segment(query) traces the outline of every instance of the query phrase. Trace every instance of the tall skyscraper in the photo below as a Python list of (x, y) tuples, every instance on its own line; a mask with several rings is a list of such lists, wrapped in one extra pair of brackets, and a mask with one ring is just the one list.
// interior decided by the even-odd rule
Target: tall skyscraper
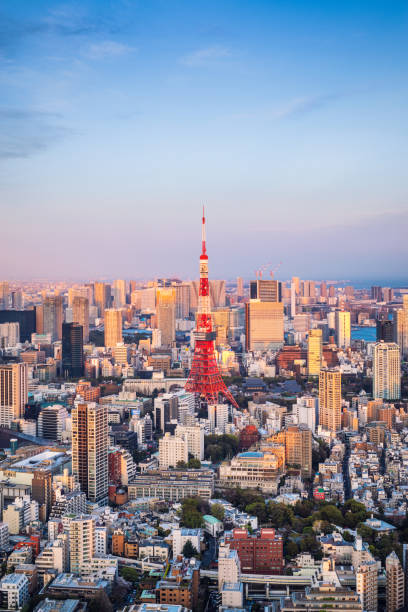
[(400, 562), (394, 550), (386, 557), (386, 612), (395, 612), (404, 606), (404, 596), (405, 588), (404, 573)]
[(126, 280), (119, 279), (114, 281), (113, 286), (113, 297), (114, 303), (113, 301), (114, 308), (123, 308), (126, 304)]
[(80, 574), (84, 564), (89, 563), (94, 556), (95, 548), (95, 519), (87, 514), (73, 518), (70, 522), (69, 529), (70, 571), (75, 574)]
[(101, 317), (106, 309), (109, 309), (111, 306), (111, 285), (101, 282), (94, 282), (94, 302), (98, 309), (98, 316)]
[(88, 298), (80, 296), (74, 296), (72, 303), (73, 317), (73, 322), (78, 324), (82, 326), (83, 330), (83, 340), (86, 344), (89, 340), (89, 302)]
[(401, 353), (405, 360), (408, 358), (408, 294), (403, 296), (403, 304), (402, 309), (399, 309), (394, 312), (395, 321), (396, 335), (395, 339), (400, 348)]
[(12, 364), (0, 364), (0, 426), (10, 427), (11, 421), (24, 417), (25, 406), (28, 400), (28, 367), (26, 363), (16, 363)]
[(356, 570), (356, 591), (359, 596), (365, 612), (376, 612), (378, 608), (378, 569), (376, 561), (372, 560), (372, 561), (363, 562)]
[(336, 370), (321, 370), (319, 377), (319, 425), (327, 431), (336, 432), (341, 429), (341, 404), (342, 400), (341, 391), (341, 372)]
[(50, 333), (51, 335), (52, 342), (62, 339), (63, 308), (63, 300), (62, 296), (57, 295), (46, 297), (42, 306), (43, 330), (44, 334)]
[(291, 280), (291, 284), (292, 282), (295, 286), (296, 295), (299, 295), (300, 293), (300, 278), (295, 276), (293, 276)]
[(277, 443), (284, 444), (285, 448), (285, 460), (287, 465), (298, 466), (302, 471), (303, 477), (310, 478), (312, 474), (312, 431), (303, 423), (298, 425), (290, 425), (285, 429), (276, 434), (275, 439)]
[(376, 320), (376, 338), (378, 342), (382, 340), (385, 342), (395, 342), (395, 328), (394, 321), (390, 320)]
[(319, 376), (320, 371), (322, 366), (322, 329), (311, 329), (309, 331), (307, 345), (308, 350), (307, 357), (308, 376)]
[(351, 334), (351, 327), (350, 312), (341, 310), (337, 310), (335, 317), (336, 342), (338, 347), (345, 349), (350, 346)]
[(290, 309), (291, 318), (295, 317), (296, 313), (296, 296), (297, 298), (296, 290), (296, 286), (294, 282), (292, 280), (291, 285), (290, 291), (290, 295), (291, 303), (290, 301), (291, 311)]
[(121, 310), (115, 309), (108, 309), (104, 311), (104, 339), (105, 347), (110, 348), (114, 348), (118, 344), (123, 342), (122, 329), (122, 314)]
[(62, 369), (64, 377), (69, 378), (81, 378), (84, 374), (83, 338), (83, 326), (76, 323), (64, 323), (62, 326)]
[(371, 289), (371, 299), (376, 300), (374, 301), (381, 302), (382, 300), (382, 290), (381, 286), (372, 286)]
[(77, 404), (72, 411), (72, 470), (78, 477), (82, 489), (90, 502), (102, 502), (107, 499), (108, 487), (108, 422), (106, 405), (91, 403)]
[(237, 277), (237, 298), (239, 299), (243, 297), (244, 297), (244, 287), (243, 278), (241, 277)]
[(262, 301), (254, 299), (245, 304), (246, 324), (246, 347), (248, 351), (260, 351), (278, 348), (283, 344), (284, 338), (284, 308), (282, 302)]
[(327, 299), (328, 293), (327, 289), (327, 285), (325, 281), (322, 281), (320, 285), (320, 297), (323, 299)]
[(171, 346), (175, 339), (176, 300), (176, 287), (169, 287), (167, 288), (157, 288), (156, 299), (157, 325), (161, 332), (161, 341), (163, 346)]
[(259, 300), (263, 302), (282, 302), (282, 285), (280, 281), (276, 280), (263, 280), (259, 279), (254, 281), (250, 281), (250, 300), (254, 299)]
[(401, 368), (399, 346), (395, 343), (386, 343), (382, 341), (374, 344), (373, 361), (373, 395), (374, 399), (383, 399), (394, 400), (400, 398)]
[(183, 319), (188, 317), (190, 313), (190, 295), (191, 287), (190, 283), (182, 283), (175, 286), (176, 291), (176, 319)]
[(0, 284), (0, 310), (7, 310), (9, 307), (9, 296), (10, 292), (9, 289), (9, 283), (6, 281), (1, 281)]

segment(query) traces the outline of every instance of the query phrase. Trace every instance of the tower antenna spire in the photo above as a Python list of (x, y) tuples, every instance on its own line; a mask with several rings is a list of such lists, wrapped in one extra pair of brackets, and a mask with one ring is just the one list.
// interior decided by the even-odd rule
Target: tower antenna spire
[(205, 216), (205, 212), (204, 205), (203, 205), (202, 224), (202, 255), (206, 255), (206, 235)]

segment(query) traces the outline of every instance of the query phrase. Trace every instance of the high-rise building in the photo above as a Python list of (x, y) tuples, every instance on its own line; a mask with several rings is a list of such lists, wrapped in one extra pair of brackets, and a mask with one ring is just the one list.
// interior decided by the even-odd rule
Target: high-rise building
[(10, 427), (12, 421), (23, 417), (28, 398), (28, 367), (26, 363), (15, 363), (13, 364), (0, 364), (0, 426)]
[(42, 308), (43, 329), (42, 333), (47, 334), (47, 333), (51, 334), (51, 338), (52, 342), (62, 339), (63, 308), (63, 300), (62, 296), (56, 295), (54, 296), (47, 296), (44, 301)]
[(376, 320), (376, 336), (377, 342), (382, 341), (389, 343), (395, 341), (395, 328), (394, 321), (386, 319), (388, 320)]
[(114, 348), (118, 344), (123, 342), (122, 329), (122, 314), (121, 310), (117, 309), (108, 309), (104, 311), (104, 328), (105, 326), (104, 339), (105, 347), (110, 348)]
[(350, 347), (351, 333), (351, 325), (350, 312), (341, 310), (337, 310), (335, 317), (335, 324), (336, 338), (337, 346), (344, 349)]
[(58, 404), (47, 406), (42, 408), (38, 416), (37, 427), (38, 436), (49, 440), (58, 441), (62, 441), (62, 434), (65, 429), (68, 413), (64, 405)]
[(294, 318), (296, 314), (296, 296), (297, 298), (296, 291), (296, 286), (294, 282), (292, 280), (291, 284), (290, 293), (290, 301), (291, 299), (290, 306), (290, 312), (291, 318)]
[(201, 425), (197, 425), (189, 426), (177, 425), (175, 432), (176, 437), (179, 437), (186, 441), (187, 443), (188, 454), (190, 454), (195, 458), (200, 460), (200, 461), (204, 459), (204, 429)]
[(327, 285), (325, 281), (322, 281), (320, 285), (320, 297), (324, 299), (327, 299), (328, 293), (327, 289)]
[(395, 612), (404, 606), (404, 596), (405, 588), (404, 573), (401, 564), (394, 550), (386, 558), (385, 568), (386, 566), (386, 612)]
[(356, 574), (356, 591), (359, 596), (365, 612), (376, 612), (378, 608), (378, 569), (376, 560), (363, 562), (357, 569)]
[(86, 343), (89, 341), (89, 302), (88, 298), (80, 296), (74, 296), (72, 303), (73, 318), (73, 322), (78, 324), (82, 326), (83, 330), (83, 342)]
[(7, 310), (9, 307), (9, 283), (6, 281), (1, 281), (0, 284), (0, 310)]
[(395, 340), (399, 346), (402, 355), (406, 360), (408, 357), (408, 294), (403, 296), (403, 304), (402, 309), (396, 310), (394, 314), (395, 320)]
[(114, 308), (123, 308), (126, 304), (126, 280), (119, 279), (114, 281), (113, 286), (113, 304)]
[(157, 326), (161, 332), (161, 341), (163, 346), (171, 346), (175, 339), (176, 300), (176, 287), (169, 287), (167, 288), (157, 288), (156, 298)]
[(208, 417), (210, 424), (210, 432), (213, 433), (217, 430), (222, 433), (225, 433), (225, 427), (228, 422), (229, 414), (229, 409), (228, 404), (208, 404)]
[(394, 400), (400, 398), (401, 370), (399, 346), (395, 343), (386, 343), (381, 341), (374, 345), (373, 360), (373, 395), (374, 399), (385, 399)]
[(188, 445), (186, 440), (177, 436), (173, 436), (167, 432), (159, 441), (159, 462), (160, 468), (167, 468), (171, 467), (176, 468), (178, 463), (181, 462), (187, 463), (188, 459)]
[(246, 347), (248, 351), (260, 351), (277, 348), (283, 344), (284, 336), (284, 312), (283, 303), (279, 302), (254, 300), (250, 300), (246, 305)]
[(237, 298), (239, 299), (243, 297), (244, 297), (244, 287), (243, 278), (241, 277), (237, 277)]
[(32, 489), (32, 499), (38, 502), (39, 506), (39, 512), (40, 520), (46, 522), (50, 513), (52, 504), (52, 474), (50, 470), (42, 469), (34, 470), (34, 473), (31, 485)]
[(309, 331), (307, 345), (308, 350), (307, 357), (308, 376), (319, 376), (320, 371), (322, 366), (322, 353), (323, 349), (322, 340), (322, 329), (311, 329)]
[(216, 332), (216, 346), (225, 346), (228, 342), (229, 333), (230, 325), (230, 309), (226, 308), (215, 310), (212, 313), (214, 328)]
[(62, 369), (64, 377), (69, 378), (81, 378), (84, 374), (83, 338), (83, 326), (76, 323), (64, 323), (62, 326)]
[(302, 472), (303, 477), (310, 478), (312, 473), (312, 431), (303, 423), (298, 425), (290, 425), (285, 429), (279, 432), (274, 438), (276, 442), (285, 446), (285, 461), (288, 466), (297, 466)]
[(274, 280), (265, 280), (259, 279), (254, 281), (250, 281), (250, 299), (259, 300), (265, 302), (282, 302), (282, 286), (280, 281)]
[(319, 377), (319, 425), (325, 430), (336, 432), (341, 429), (341, 404), (342, 400), (341, 391), (341, 372), (336, 370), (321, 370)]
[(182, 283), (175, 286), (176, 291), (176, 319), (183, 319), (188, 317), (190, 313), (190, 295), (191, 287), (190, 283)]
[(71, 520), (69, 527), (70, 568), (71, 572), (75, 574), (81, 574), (84, 564), (89, 563), (94, 556), (95, 536), (95, 520), (92, 516), (82, 515)]
[(82, 491), (86, 494), (89, 501), (94, 502), (102, 502), (107, 499), (108, 487), (108, 429), (107, 406), (91, 402), (77, 405), (72, 409), (72, 472), (78, 476)]
[(372, 286), (371, 289), (371, 299), (376, 300), (374, 301), (381, 302), (382, 300), (382, 290), (381, 286)]
[(12, 322), (16, 322), (19, 324), (20, 342), (31, 341), (31, 335), (36, 332), (36, 313), (35, 309), (31, 309), (27, 310), (0, 310), (0, 324)]
[(20, 341), (20, 337), (19, 322), (9, 322), (7, 323), (0, 323), (0, 348), (15, 347)]
[(101, 282), (94, 282), (94, 302), (98, 309), (98, 316), (103, 316), (104, 310), (111, 308), (111, 285)]

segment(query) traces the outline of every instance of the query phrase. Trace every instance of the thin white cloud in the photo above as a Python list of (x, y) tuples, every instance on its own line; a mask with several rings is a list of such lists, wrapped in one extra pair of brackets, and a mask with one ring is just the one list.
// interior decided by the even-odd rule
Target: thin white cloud
[(106, 40), (99, 43), (91, 43), (85, 51), (84, 55), (90, 59), (99, 60), (109, 58), (119, 57), (131, 52), (134, 51), (134, 48), (124, 44), (109, 40)]
[(207, 47), (197, 50), (181, 58), (180, 62), (184, 65), (191, 67), (199, 67), (212, 64), (220, 60), (224, 60), (229, 58), (233, 55), (230, 49), (217, 45)]

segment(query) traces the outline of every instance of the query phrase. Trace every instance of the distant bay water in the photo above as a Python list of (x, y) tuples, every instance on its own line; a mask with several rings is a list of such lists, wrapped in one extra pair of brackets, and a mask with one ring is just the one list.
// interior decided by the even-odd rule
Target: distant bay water
[(351, 330), (351, 340), (363, 340), (366, 342), (376, 342), (376, 327), (360, 326), (353, 326)]

